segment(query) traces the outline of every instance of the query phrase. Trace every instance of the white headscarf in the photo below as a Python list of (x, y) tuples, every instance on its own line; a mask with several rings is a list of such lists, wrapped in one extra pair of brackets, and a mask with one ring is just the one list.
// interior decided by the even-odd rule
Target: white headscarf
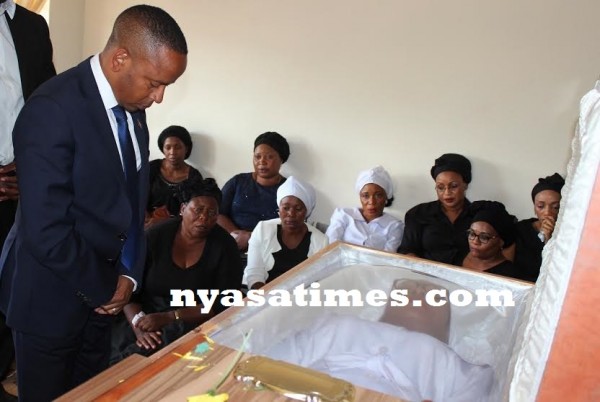
[(284, 197), (290, 196), (295, 196), (303, 202), (307, 210), (306, 218), (310, 216), (316, 204), (316, 193), (314, 189), (311, 185), (300, 180), (291, 175), (277, 190), (277, 203), (279, 206)]
[(371, 169), (360, 172), (357, 179), (355, 186), (356, 192), (360, 194), (361, 191), (364, 186), (371, 183), (379, 185), (386, 193), (387, 199), (391, 199), (393, 196), (393, 184), (390, 175), (382, 166), (378, 166)]

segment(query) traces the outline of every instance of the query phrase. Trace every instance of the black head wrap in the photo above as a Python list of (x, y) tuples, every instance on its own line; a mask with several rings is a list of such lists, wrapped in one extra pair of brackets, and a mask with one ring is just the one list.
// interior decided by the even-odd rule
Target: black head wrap
[(555, 172), (553, 175), (543, 178), (539, 178), (538, 182), (533, 188), (531, 194), (533, 201), (536, 195), (540, 192), (546, 190), (552, 190), (560, 194), (561, 190), (565, 183), (565, 181), (561, 175)]
[(275, 150), (279, 155), (282, 160), (282, 163), (285, 163), (288, 159), (290, 155), (290, 150), (289, 145), (287, 141), (283, 136), (276, 132), (266, 132), (256, 137), (254, 144), (254, 149), (261, 144), (265, 144), (269, 146)]
[(158, 138), (158, 146), (160, 150), (164, 153), (163, 149), (166, 139), (170, 137), (175, 137), (181, 140), (184, 145), (185, 145), (186, 149), (185, 160), (189, 157), (191, 153), (193, 145), (190, 133), (182, 126), (173, 125), (168, 127), (162, 131)]
[(438, 174), (447, 171), (452, 171), (461, 175), (463, 179), (467, 184), (470, 183), (472, 178), (471, 173), (471, 163), (467, 158), (459, 154), (448, 153), (441, 156), (435, 160), (435, 163), (430, 172), (433, 179), (435, 180)]
[(507, 247), (513, 244), (515, 240), (515, 224), (517, 220), (515, 216), (509, 214), (502, 203), (494, 201), (474, 201), (470, 207), (470, 211), (474, 213), (472, 222), (476, 222), (480, 221), (488, 223), (493, 227), (504, 242), (504, 247)]

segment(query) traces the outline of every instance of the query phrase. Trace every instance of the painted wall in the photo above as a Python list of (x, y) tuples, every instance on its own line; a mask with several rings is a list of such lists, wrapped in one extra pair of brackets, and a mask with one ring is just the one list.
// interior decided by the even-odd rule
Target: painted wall
[[(203, 174), (215, 177), (220, 185), (236, 173), (251, 170), (252, 142), (260, 132), (275, 130), (288, 137), (293, 153), (282, 172), (309, 180), (317, 189), (319, 198), (313, 219), (327, 222), (334, 207), (358, 205), (358, 197), (353, 188), (358, 171), (381, 163), (391, 172), (396, 188), (396, 200), (389, 212), (401, 218), (412, 205), (435, 199), (434, 184), (428, 172), (435, 158), (446, 152), (461, 152), (472, 160), (474, 173), (468, 193), (469, 199), (498, 199), (521, 219), (533, 215), (530, 191), (538, 178), (557, 171), (564, 175), (581, 96), (594, 84), (600, 70), (599, 23), (600, 3), (594, 0), (549, 0), (486, 2), (476, 0), (432, 1), (385, 0), (369, 1), (349, 0), (257, 1), (161, 0), (146, 3), (163, 7), (176, 18), (186, 35), (190, 51), (187, 71), (167, 92), (164, 102), (148, 110), (150, 131), (155, 139), (167, 125), (180, 124), (192, 131), (195, 147), (190, 160)], [(103, 48), (116, 15), (135, 1), (52, 0), (50, 14), (57, 66), (61, 69)], [(151, 158), (162, 155), (153, 144)]]

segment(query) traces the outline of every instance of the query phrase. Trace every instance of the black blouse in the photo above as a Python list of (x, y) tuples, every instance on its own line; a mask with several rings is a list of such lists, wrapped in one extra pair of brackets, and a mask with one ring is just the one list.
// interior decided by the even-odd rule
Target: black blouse
[(542, 259), (542, 252), (544, 244), (538, 237), (538, 231), (533, 227), (533, 223), (537, 221), (537, 218), (530, 218), (517, 223), (516, 227), (515, 252), (515, 263), (523, 280), (535, 282), (539, 276)]
[(202, 179), (201, 173), (196, 169), (190, 166), (187, 180), (176, 183), (172, 183), (166, 180), (160, 173), (162, 159), (158, 159), (150, 162), (149, 170), (150, 182), (149, 193), (147, 207), (147, 212), (151, 213), (155, 209), (165, 205), (171, 216), (175, 216), (179, 215), (182, 200), (181, 195), (181, 186), (189, 180), (197, 178)]
[(282, 229), (281, 225), (277, 225), (277, 238), (281, 248), (279, 251), (272, 253), (274, 260), (274, 264), (272, 269), (268, 271), (268, 278), (267, 283), (271, 281), (307, 259), (310, 245), (311, 232), (307, 231), (303, 238), (297, 247), (293, 249), (288, 248), (284, 243), (282, 237)]
[(520, 275), (516, 266), (509, 260), (506, 260), (501, 263), (483, 272), (490, 273), (500, 275), (517, 279), (521, 279), (521, 275)]
[[(147, 232), (147, 248), (146, 269), (141, 292), (136, 296), (134, 301), (141, 303), (143, 312), (150, 313), (170, 310), (171, 289), (192, 289), (195, 294), (195, 289), (217, 289), (221, 291), (228, 289), (240, 289), (243, 272), (238, 249), (234, 239), (223, 229), (217, 224), (208, 235), (202, 256), (196, 263), (184, 270), (173, 262), (172, 255), (173, 241), (181, 223), (181, 218), (174, 218), (151, 228)], [(216, 301), (213, 307), (216, 314), (225, 308)], [(201, 302), (196, 294), (196, 302)]]
[(473, 215), (470, 209), (471, 204), (466, 198), (463, 210), (453, 224), (442, 210), (440, 201), (436, 201), (420, 204), (409, 210), (405, 216), (405, 225), (403, 237), (398, 252), (404, 254), (413, 253), (417, 256), (431, 260), (460, 266), (463, 260), (469, 251), (467, 236), (466, 232), (472, 222)]

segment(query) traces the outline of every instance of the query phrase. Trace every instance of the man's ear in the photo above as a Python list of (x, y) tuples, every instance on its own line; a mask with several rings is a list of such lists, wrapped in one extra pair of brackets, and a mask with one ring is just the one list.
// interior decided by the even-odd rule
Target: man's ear
[(118, 72), (125, 67), (129, 60), (129, 54), (127, 50), (123, 48), (118, 48), (112, 53), (111, 63), (111, 67), (114, 72)]

